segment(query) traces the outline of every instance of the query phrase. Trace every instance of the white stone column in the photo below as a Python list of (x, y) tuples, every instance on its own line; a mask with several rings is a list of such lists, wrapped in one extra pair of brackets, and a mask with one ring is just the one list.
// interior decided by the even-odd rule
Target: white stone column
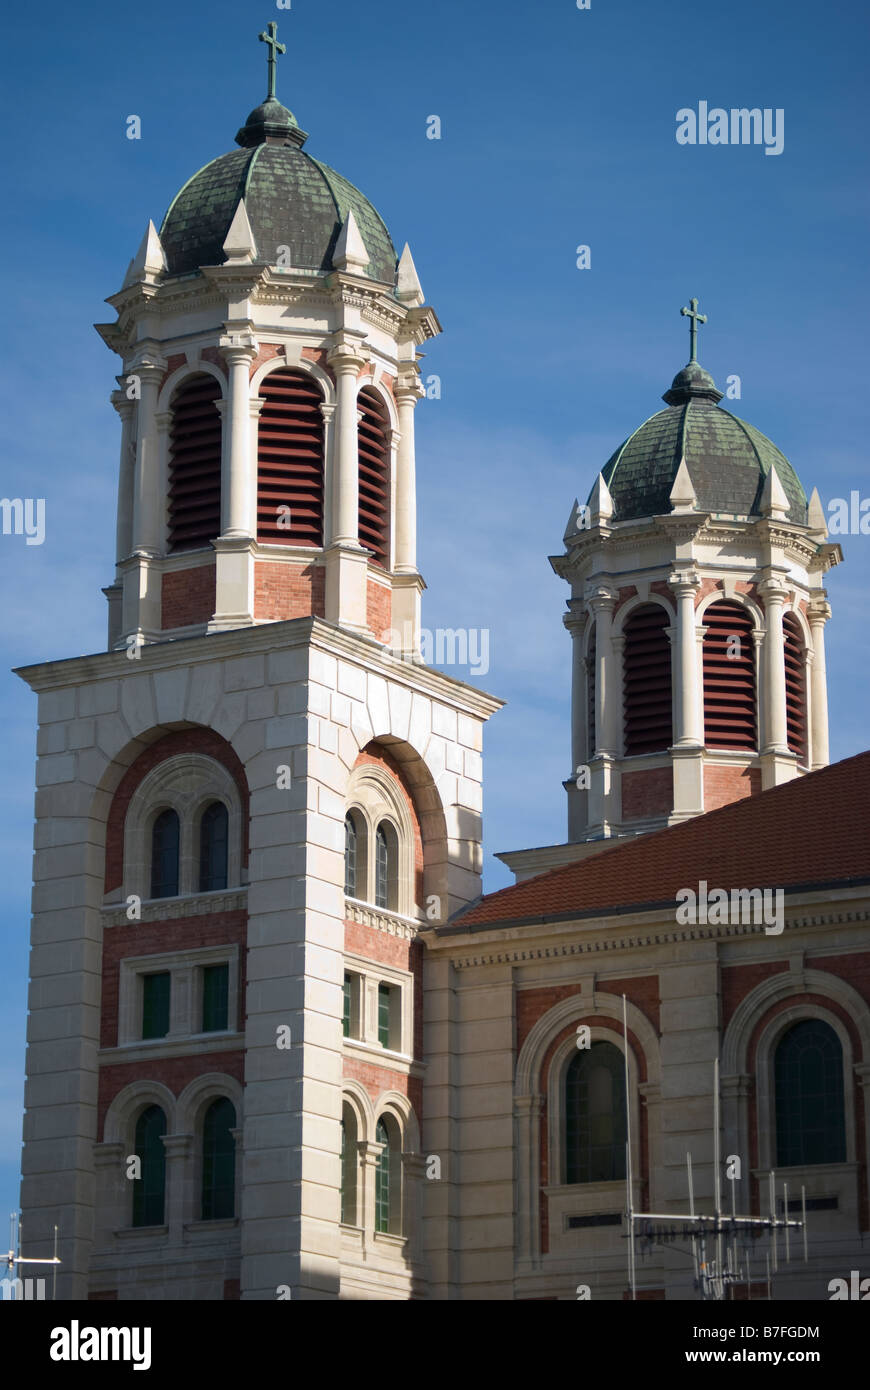
[(132, 376), (139, 378), (140, 394), (138, 406), (132, 537), (134, 552), (149, 557), (157, 555), (159, 550), (158, 517), (161, 498), (159, 488), (159, 445), (156, 419), (158, 395), (166, 364), (157, 360), (135, 364), (127, 375), (127, 380)]
[(122, 427), (121, 437), (117, 508), (116, 545), (116, 563), (123, 560), (131, 554), (133, 533), (133, 506), (135, 479), (135, 449), (132, 436), (134, 402), (128, 399), (123, 389), (112, 393), (112, 403), (120, 418)]
[(673, 588), (677, 602), (677, 632), (674, 675), (675, 709), (674, 746), (698, 747), (704, 744), (702, 711), (700, 663), (695, 617), (695, 597), (700, 585), (700, 578), (693, 570), (674, 571), (669, 578), (669, 585)]
[(331, 519), (326, 569), (325, 617), (354, 632), (367, 633), (368, 552), (360, 545), (358, 537), (359, 495), (358, 422), (358, 374), (366, 359), (361, 334), (341, 330), (328, 359), (336, 377), (336, 407), (332, 465)]
[(764, 680), (764, 753), (788, 754), (783, 626), (783, 608), (789, 591), (777, 578), (770, 578), (762, 584), (759, 591), (765, 602), (765, 630), (763, 648)]
[(246, 506), (250, 536), (256, 539), (258, 532), (258, 464), (259, 418), (265, 401), (259, 397), (253, 397), (248, 400), (249, 422), (249, 462)]
[(809, 606), (808, 615), (812, 637), (812, 659), (810, 669), (810, 726), (809, 733), (811, 765), (813, 770), (827, 766), (829, 762), (829, 731), (824, 627), (831, 614), (831, 608), (823, 598), (815, 598)]
[(398, 443), (396, 476), (394, 569), (400, 573), (416, 573), (416, 492), (414, 414), (417, 400), (422, 392), (416, 373), (400, 376), (395, 391), (398, 413)]
[(336, 455), (334, 419), (336, 408), (336, 404), (323, 402), (319, 407), (324, 423), (324, 447), (323, 451), (324, 467), (323, 490), (323, 548), (330, 546), (334, 528), (334, 507), (333, 502), (335, 485), (334, 476), (337, 465)]
[(596, 631), (596, 706), (595, 711), (596, 755), (615, 757), (615, 746), (616, 712), (613, 706), (618, 684), (612, 636), (612, 617), (616, 603), (616, 595), (607, 586), (599, 586), (589, 601), (589, 606), (595, 615)]
[(333, 533), (331, 539), (333, 544), (358, 544), (358, 426), (357, 387), (359, 372), (365, 361), (357, 341), (342, 334), (340, 340), (329, 355), (328, 361), (336, 375), (337, 430), (333, 484)]
[(250, 365), (256, 356), (257, 346), (250, 335), (232, 334), (219, 340), (229, 371), (228, 409), (224, 413), (224, 447), (222, 453), (221, 538), (248, 537), (252, 536), (250, 508), (251, 462), (250, 453), (250, 391), (249, 387)]
[(158, 546), (161, 553), (168, 553), (169, 545), (169, 493), (170, 471), (170, 436), (173, 415), (171, 411), (158, 413), (154, 419), (157, 432), (157, 473), (159, 493), (156, 522), (156, 534), (158, 538)]

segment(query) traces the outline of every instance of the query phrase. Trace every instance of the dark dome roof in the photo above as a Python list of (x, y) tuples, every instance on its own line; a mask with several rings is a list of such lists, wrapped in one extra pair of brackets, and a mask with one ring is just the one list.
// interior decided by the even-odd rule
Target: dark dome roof
[(663, 398), (669, 407), (647, 419), (616, 451), (601, 470), (613, 501), (613, 520), (620, 521), (670, 513), (670, 494), (681, 460), (685, 458), (700, 511), (746, 516), (760, 513), (759, 505), (764, 483), (773, 464), (789, 502), (788, 521), (803, 525), (807, 522), (807, 499), (798, 477), (781, 451), (760, 431), (719, 406), (722, 396), (710, 375), (696, 362), (691, 362), (679, 372)]
[(253, 110), (235, 140), (243, 147), (218, 157), (194, 174), (175, 197), (159, 229), (170, 276), (225, 262), (223, 244), (240, 200), (243, 196), (257, 248), (257, 259), (277, 264), (279, 246), (289, 247), (288, 263), (292, 268), (326, 272), (332, 269), (332, 254), (346, 216), (352, 210), (370, 258), (366, 273), (373, 279), (394, 286), (397, 260), (395, 249), (383, 220), (368, 200), (342, 176), (301, 149), (307, 137), (291, 112), (272, 97)]

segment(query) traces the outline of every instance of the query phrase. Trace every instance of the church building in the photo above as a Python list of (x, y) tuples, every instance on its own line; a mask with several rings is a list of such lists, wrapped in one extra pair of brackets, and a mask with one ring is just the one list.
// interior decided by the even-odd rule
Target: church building
[[(824, 578), (843, 557), (787, 460), (761, 432), (730, 414), (696, 356), (697, 302), (691, 301), (691, 355), (654, 414), (611, 456), (583, 506), (575, 503), (555, 569), (569, 586), (572, 734), (566, 843), (504, 853), (517, 883), (481, 898), (482, 728), (502, 702), (426, 664), (420, 651), (421, 579), (416, 560), (415, 429), (420, 349), (441, 330), (407, 247), (398, 255), (382, 218), (355, 186), (307, 151), (308, 136), (275, 94), (276, 25), (267, 27), (269, 90), (224, 153), (193, 175), (145, 233), (99, 332), (119, 362), (112, 402), (120, 419), (116, 555), (105, 651), (18, 670), (40, 699), (22, 1202), (27, 1253), (50, 1255), (55, 1223), (60, 1233), (57, 1297), (70, 1300), (523, 1299), (625, 1298), (624, 1210), (684, 1212), (689, 1151), (699, 1209), (714, 1198), (713, 1061), (721, 1063), (722, 1154), (740, 1157), (735, 1203), (767, 1215), (769, 1170), (787, 1216), (804, 1188), (810, 1260), (779, 1269), (777, 1297), (827, 1298), (827, 1281), (855, 1269), (870, 1222), (870, 963), (869, 754), (828, 768)], [(691, 1261), (647, 1232), (637, 1242), (636, 1297), (694, 1299)], [(782, 892), (780, 918), (708, 911), (706, 889)], [(681, 917), (684, 889), (705, 908)]]

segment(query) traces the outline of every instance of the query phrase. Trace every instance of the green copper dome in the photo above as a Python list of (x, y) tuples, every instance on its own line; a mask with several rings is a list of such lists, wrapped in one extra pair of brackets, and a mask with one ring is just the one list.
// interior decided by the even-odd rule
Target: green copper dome
[(601, 470), (613, 500), (613, 521), (639, 519), (671, 512), (670, 494), (681, 460), (685, 459), (700, 510), (712, 513), (745, 516), (760, 514), (759, 504), (766, 477), (773, 464), (789, 501), (788, 520), (796, 524), (807, 524), (807, 499), (798, 477), (781, 451), (760, 431), (719, 406), (722, 396), (710, 375), (693, 360), (677, 376), (663, 398), (668, 406), (644, 422), (615, 452)]
[(240, 199), (244, 198), (260, 261), (319, 272), (332, 270), (332, 255), (343, 224), (351, 210), (371, 259), (365, 272), (371, 279), (395, 286), (397, 256), (385, 224), (369, 201), (343, 177), (302, 150), (307, 137), (290, 111), (271, 96), (251, 113), (235, 140), (242, 147), (217, 158), (196, 173), (178, 193), (165, 216), (160, 233), (170, 276), (188, 273), (206, 265), (220, 265), (226, 260), (223, 244)]

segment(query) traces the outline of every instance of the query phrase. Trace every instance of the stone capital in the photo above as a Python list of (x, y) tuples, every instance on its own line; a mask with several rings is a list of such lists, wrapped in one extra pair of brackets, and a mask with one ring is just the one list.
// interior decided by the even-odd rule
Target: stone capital
[(264, 399), (260, 397), (253, 397), (249, 399), (249, 412), (252, 419), (256, 419), (259, 417), (263, 407), (266, 403)]
[(329, 424), (333, 418), (336, 408), (335, 403), (320, 402), (319, 409), (325, 423)]
[(829, 620), (832, 614), (832, 610), (826, 599), (822, 598), (816, 598), (811, 601), (808, 607), (807, 613), (807, 617), (811, 627), (822, 626)]
[(111, 392), (110, 399), (112, 404), (122, 421), (127, 421), (132, 417), (136, 402), (132, 399), (128, 398), (124, 390), (121, 389)]
[(130, 365), (124, 375), (127, 380), (132, 376), (137, 377), (142, 386), (152, 386), (156, 388), (161, 385), (166, 369), (167, 364), (162, 358), (156, 360), (152, 357), (139, 360)]
[(168, 431), (171, 426), (173, 415), (172, 410), (155, 414), (154, 421), (158, 431)]
[(364, 343), (364, 335), (352, 333), (348, 330), (341, 330), (335, 337), (334, 345), (327, 355), (327, 361), (337, 375), (357, 375), (362, 368), (370, 359), (370, 355)]
[(178, 1134), (174, 1135), (163, 1135), (162, 1140), (166, 1153), (167, 1159), (180, 1158), (186, 1157), (192, 1150), (193, 1136), (189, 1134)]
[(780, 579), (776, 577), (770, 577), (762, 582), (758, 588), (759, 594), (764, 598), (767, 605), (783, 605), (788, 598), (791, 592), (790, 588)]
[(219, 339), (218, 345), (226, 362), (230, 368), (250, 365), (255, 359), (259, 349), (259, 345), (250, 332), (229, 332)]
[(677, 597), (693, 596), (701, 587), (701, 578), (694, 569), (679, 569), (672, 572), (668, 577), (668, 584), (674, 591)]

